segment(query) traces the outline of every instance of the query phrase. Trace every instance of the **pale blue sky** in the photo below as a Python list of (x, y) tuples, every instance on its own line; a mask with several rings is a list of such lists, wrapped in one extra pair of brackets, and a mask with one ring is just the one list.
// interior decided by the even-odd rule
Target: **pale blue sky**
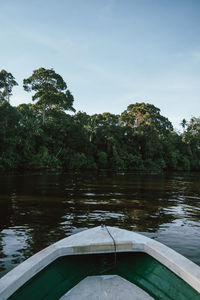
[(176, 128), (183, 118), (189, 119), (193, 116), (200, 117), (200, 0), (56, 0), (0, 0), (0, 69), (5, 69), (14, 75), (20, 86), (14, 88), (11, 100), (12, 105), (31, 102), (31, 95), (22, 90), (22, 80), (30, 76), (34, 70), (40, 67), (52, 68), (63, 77), (75, 98), (74, 107), (89, 114), (106, 112), (117, 113), (124, 111), (129, 104), (137, 102), (147, 102), (153, 104), (161, 109), (161, 114), (169, 118)]

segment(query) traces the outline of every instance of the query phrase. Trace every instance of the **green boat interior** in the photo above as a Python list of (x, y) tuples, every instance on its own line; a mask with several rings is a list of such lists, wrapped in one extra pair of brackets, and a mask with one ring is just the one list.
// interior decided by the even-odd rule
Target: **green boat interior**
[(194, 299), (192, 300), (200, 299), (200, 294), (191, 287), (167, 268), (150, 256), (144, 253), (138, 252), (125, 252), (121, 253), (93, 254), (76, 255), (61, 257), (53, 262), (37, 274), (13, 294), (8, 300), (36, 300), (50, 300), (61, 299), (59, 298), (71, 289), (87, 276), (100, 275), (108, 275), (115, 274), (120, 276), (133, 283), (142, 289), (155, 299), (176, 299), (183, 300)]

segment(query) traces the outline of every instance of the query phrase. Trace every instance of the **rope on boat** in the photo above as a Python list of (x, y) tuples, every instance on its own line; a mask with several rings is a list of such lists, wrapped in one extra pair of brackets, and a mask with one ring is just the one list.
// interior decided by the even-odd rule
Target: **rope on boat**
[(114, 265), (116, 265), (116, 257), (117, 253), (116, 248), (116, 242), (113, 236), (110, 232), (106, 225), (102, 224), (101, 227), (106, 229), (107, 232), (111, 238), (113, 242), (114, 248)]

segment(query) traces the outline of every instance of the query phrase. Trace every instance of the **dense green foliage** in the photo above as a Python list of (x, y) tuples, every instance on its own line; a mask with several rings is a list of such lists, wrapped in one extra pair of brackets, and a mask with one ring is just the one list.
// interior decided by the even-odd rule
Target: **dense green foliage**
[[(9, 99), (13, 86), (17, 84), (11, 73), (0, 72), (0, 87), (2, 91), (0, 95), (0, 170), (39, 169), (60, 169), (65, 170), (94, 169), (105, 169), (125, 171), (134, 170), (151, 170), (155, 171), (170, 170), (200, 170), (200, 118), (192, 118), (188, 123), (184, 118), (182, 122), (183, 133), (175, 132), (169, 120), (160, 114), (160, 109), (151, 104), (137, 103), (129, 105), (127, 109), (119, 115), (108, 113), (88, 115), (84, 112), (78, 112), (71, 116), (64, 111), (69, 110), (75, 111), (73, 104), (74, 99), (62, 77), (51, 70), (41, 68), (34, 71), (32, 76), (24, 80), (24, 90), (29, 91), (34, 91), (33, 100), (39, 100), (34, 104), (24, 104), (14, 107), (9, 104)], [(8, 87), (5, 91), (5, 77), (9, 74)]]
[(8, 71), (2, 70), (0, 72), (0, 102), (4, 100), (7, 100), (9, 103), (10, 97), (12, 94), (12, 88), (18, 84), (15, 80), (15, 79), (12, 74), (7, 72)]
[(52, 69), (48, 70), (48, 69), (41, 68), (34, 71), (32, 75), (28, 79), (24, 79), (23, 84), (24, 89), (28, 92), (35, 91), (35, 93), (32, 97), (32, 101), (38, 100), (37, 105), (42, 111), (43, 117), (43, 125), (45, 122), (45, 117), (46, 111), (51, 110), (49, 109), (70, 110), (75, 111), (72, 105), (74, 100), (72, 95), (68, 89), (67, 91), (67, 86), (62, 77), (58, 74)]

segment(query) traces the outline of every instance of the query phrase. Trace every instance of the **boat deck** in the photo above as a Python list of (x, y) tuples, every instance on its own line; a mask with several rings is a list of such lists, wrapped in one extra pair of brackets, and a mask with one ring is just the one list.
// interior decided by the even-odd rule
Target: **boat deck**
[[(66, 238), (44, 249), (28, 259), (3, 277), (0, 281), (0, 299), (19, 300), (27, 300), (84, 299), (153, 299), (151, 298), (166, 300), (172, 299), (177, 300), (200, 300), (200, 267), (196, 265), (184, 257), (162, 244), (158, 242), (136, 233), (116, 228), (108, 227), (96, 227), (76, 234)], [(121, 276), (120, 283), (118, 278), (113, 274)], [(102, 277), (102, 275), (107, 276), (113, 277)], [(86, 277), (88, 281), (84, 281)]]
[(148, 294), (136, 285), (131, 283), (128, 281), (117, 275), (104, 275), (100, 276), (91, 276), (87, 277), (80, 282), (63, 296), (59, 300), (86, 300), (90, 299), (95, 300), (125, 300), (123, 299), (130, 300), (150, 300), (154, 299)]

